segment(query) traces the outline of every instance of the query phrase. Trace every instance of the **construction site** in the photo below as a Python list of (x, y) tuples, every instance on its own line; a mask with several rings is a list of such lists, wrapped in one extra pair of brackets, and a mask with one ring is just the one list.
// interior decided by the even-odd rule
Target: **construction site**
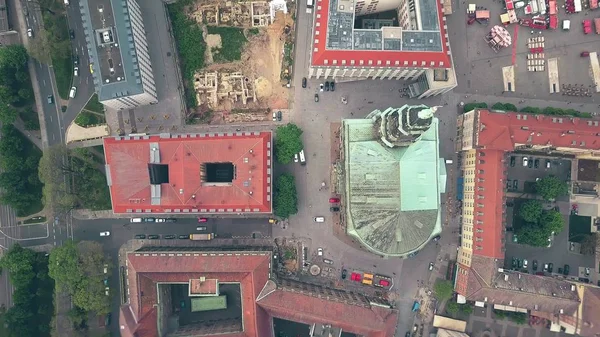
[(253, 122), (271, 120), (271, 110), (288, 108), (288, 84), (291, 77), (291, 52), (293, 44), (293, 32), (294, 22), (285, 2), (276, 0), (271, 2), (232, 2), (218, 1), (211, 3), (199, 2), (188, 8), (187, 15), (202, 27), (203, 38), (206, 43), (205, 60), (205, 67), (194, 74), (193, 87), (198, 105), (195, 110), (196, 116), (202, 116), (202, 122), (213, 124)]

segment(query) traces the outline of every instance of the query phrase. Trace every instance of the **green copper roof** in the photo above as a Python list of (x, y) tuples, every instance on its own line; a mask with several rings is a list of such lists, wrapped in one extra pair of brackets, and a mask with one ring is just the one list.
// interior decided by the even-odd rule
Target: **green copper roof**
[(346, 212), (347, 233), (361, 242), (366, 248), (374, 253), (385, 256), (404, 256), (421, 248), (433, 236), (441, 233), (440, 194), (445, 192), (446, 174), (444, 162), (439, 156), (438, 120), (434, 117), (431, 126), (417, 141), (406, 147), (388, 147), (379, 142), (375, 119), (359, 119), (343, 120), (342, 127), (344, 146), (344, 204)]

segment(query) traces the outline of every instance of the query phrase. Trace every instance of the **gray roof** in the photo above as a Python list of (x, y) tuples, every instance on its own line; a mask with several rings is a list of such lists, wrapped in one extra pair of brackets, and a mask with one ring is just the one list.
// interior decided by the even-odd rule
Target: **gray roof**
[(354, 15), (355, 0), (331, 0), (329, 3), (327, 35), (327, 49), (334, 50), (385, 50), (408, 51), (433, 51), (437, 52), (442, 51), (442, 39), (439, 22), (438, 11), (436, 0), (417, 0), (419, 11), (420, 26), (418, 30), (404, 30), (400, 27), (381, 27), (377, 29), (354, 29), (355, 13)]
[[(403, 256), (419, 249), (441, 231), (439, 198), (441, 175), (428, 177), (429, 181), (436, 192), (435, 199), (424, 208), (408, 207), (402, 201), (402, 196), (410, 193), (404, 189), (411, 187), (402, 183), (402, 169), (408, 167), (406, 174), (412, 174), (414, 165), (404, 165), (402, 161), (414, 161), (417, 157), (410, 148), (420, 146), (418, 142), (406, 147), (396, 147), (392, 148), (382, 145), (378, 140), (380, 136), (376, 133), (375, 119), (352, 119), (341, 122), (344, 142), (344, 176), (345, 188), (344, 203), (347, 214), (347, 233), (358, 240), (369, 250), (379, 255), (396, 256)], [(421, 141), (431, 141), (436, 143), (432, 146), (438, 147), (437, 131), (438, 119), (433, 117), (430, 129), (424, 133)], [(427, 163), (434, 165), (433, 171), (438, 172), (438, 151), (423, 151), (421, 155), (428, 158)]]
[[(128, 9), (126, 0), (81, 0), (80, 7), (91, 65), (94, 69), (93, 76), (94, 84), (100, 101), (143, 93), (143, 86), (139, 76), (138, 59), (135, 47)], [(112, 26), (112, 35), (115, 43), (108, 46), (99, 46), (99, 38), (97, 30)], [(113, 67), (119, 69), (118, 74), (113, 74), (110, 79), (107, 71), (100, 70), (108, 67), (107, 53), (114, 54)], [(105, 16), (110, 17), (110, 22), (103, 22), (97, 18), (100, 5)], [(117, 75), (123, 74), (123, 78), (116, 80)]]

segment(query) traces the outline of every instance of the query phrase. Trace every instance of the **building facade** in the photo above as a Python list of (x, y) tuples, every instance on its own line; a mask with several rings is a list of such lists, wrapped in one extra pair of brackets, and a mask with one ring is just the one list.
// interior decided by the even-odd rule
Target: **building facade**
[(128, 109), (157, 103), (158, 99), (141, 11), (136, 0), (119, 1), (115, 0), (83, 0), (80, 4), (83, 26), (90, 58), (90, 69), (92, 73), (99, 101), (104, 104), (114, 109)]

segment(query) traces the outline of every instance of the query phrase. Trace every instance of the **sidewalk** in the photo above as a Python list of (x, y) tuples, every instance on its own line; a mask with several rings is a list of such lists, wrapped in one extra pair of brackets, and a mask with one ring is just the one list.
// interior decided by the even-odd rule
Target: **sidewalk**
[[(28, 69), (32, 84), (36, 104), (36, 108), (38, 115), (41, 133), (41, 146), (39, 146), (34, 142), (37, 146), (43, 149), (48, 147), (48, 136), (46, 128), (41, 94), (36, 72), (35, 69), (35, 61), (31, 58), (28, 59)], [(17, 13), (15, 13), (18, 21), (18, 26), (19, 34), (24, 46), (29, 50), (29, 40), (25, 35), (27, 30), (27, 26), (23, 14), (22, 4), (20, 0), (15, 0), (15, 5)], [(40, 22), (40, 26), (44, 23)]]
[(38, 148), (43, 150), (42, 145), (42, 143), (40, 135), (40, 131), (28, 130), (26, 130), (24, 123), (18, 116), (17, 118), (13, 124), (20, 132)]

